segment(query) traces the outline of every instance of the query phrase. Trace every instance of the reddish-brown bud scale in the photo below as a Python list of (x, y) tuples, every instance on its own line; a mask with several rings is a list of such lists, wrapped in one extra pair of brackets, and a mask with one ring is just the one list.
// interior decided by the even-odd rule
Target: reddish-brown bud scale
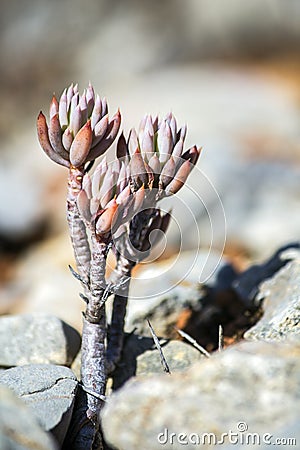
[(66, 167), (70, 166), (69, 162), (67, 161), (63, 158), (57, 153), (55, 151), (51, 145), (48, 134), (48, 128), (45, 116), (42, 112), (40, 112), (37, 119), (37, 131), (39, 142), (42, 148), (49, 158), (53, 160), (55, 162)]

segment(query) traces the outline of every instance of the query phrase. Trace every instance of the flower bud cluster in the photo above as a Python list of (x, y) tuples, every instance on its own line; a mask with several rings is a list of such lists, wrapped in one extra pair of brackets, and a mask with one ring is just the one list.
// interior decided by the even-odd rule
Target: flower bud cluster
[[(138, 131), (131, 129), (127, 141), (122, 132), (117, 143), (117, 160), (109, 165), (104, 158), (97, 166), (92, 176), (85, 174), (77, 200), (78, 209), (85, 221), (91, 225), (99, 237), (117, 235), (124, 231), (124, 225), (130, 222), (132, 218), (144, 209), (155, 209), (158, 199), (177, 193), (184, 184), (197, 161), (201, 150), (195, 146), (184, 152), (184, 144), (187, 130), (186, 126), (178, 128), (174, 114), (170, 113), (163, 119), (146, 115), (141, 122)], [(109, 120), (107, 101), (96, 95), (91, 84), (80, 96), (77, 85), (72, 84), (62, 92), (59, 102), (54, 95), (50, 104), (49, 127), (45, 115), (41, 111), (37, 120), (38, 139), (46, 154), (57, 163), (70, 168), (79, 168), (82, 175), (86, 172), (84, 165), (100, 156), (111, 146), (119, 131), (121, 119), (119, 111)], [(170, 217), (163, 219), (163, 215), (159, 212), (155, 220), (151, 219), (150, 233), (155, 229), (165, 230)]]
[(111, 145), (117, 136), (120, 127), (121, 119), (119, 110), (110, 120), (108, 113), (107, 101), (96, 95), (91, 83), (81, 96), (78, 91), (78, 86), (71, 84), (68, 89), (64, 90), (59, 101), (53, 96), (50, 106), (49, 121), (49, 127), (45, 116), (41, 111), (37, 119), (37, 129), (39, 141), (42, 148), (49, 157), (55, 162), (61, 165), (68, 167), (72, 166), (77, 167), (84, 165), (87, 161), (92, 161), (103, 154)]
[[(134, 129), (131, 130), (127, 142), (122, 132), (117, 144), (117, 160), (108, 165), (105, 158), (97, 166), (92, 177), (86, 174), (83, 180), (83, 188), (78, 198), (78, 207), (85, 220), (93, 225), (98, 235), (113, 234), (115, 238), (126, 230), (124, 225), (141, 211), (156, 208), (157, 201), (164, 197), (178, 192), (185, 182), (192, 169), (196, 163), (201, 151), (195, 146), (183, 153), (184, 142), (186, 134), (186, 126), (178, 130), (175, 117), (170, 113), (167, 117), (159, 122), (157, 118), (153, 119), (150, 115), (146, 116), (141, 123), (138, 134)], [(168, 216), (162, 221), (163, 216), (157, 208), (158, 214), (156, 219), (146, 226), (147, 232), (152, 233), (154, 229), (164, 231), (169, 220)], [(148, 240), (147, 236), (143, 236), (142, 240), (147, 246)]]
[(83, 180), (83, 187), (78, 197), (78, 207), (81, 214), (86, 221), (94, 226), (97, 235), (101, 235), (112, 234), (118, 231), (119, 227), (132, 219), (142, 208), (145, 196), (144, 185), (132, 193), (129, 185), (130, 173), (129, 167), (122, 161), (116, 160), (111, 164), (107, 164), (105, 157), (97, 166), (92, 177), (85, 173)]
[(165, 118), (159, 121), (157, 117), (153, 118), (147, 114), (141, 122), (138, 132), (133, 128), (130, 132), (127, 141), (122, 133), (119, 139), (117, 146), (117, 157), (126, 159), (130, 168), (131, 178), (133, 190), (138, 188), (142, 185), (150, 189), (157, 189), (159, 193), (158, 197), (168, 196), (177, 193), (187, 179), (192, 169), (197, 162), (201, 150), (194, 146), (184, 152), (184, 143), (186, 135), (186, 125), (178, 129), (176, 120), (173, 114), (169, 113)]

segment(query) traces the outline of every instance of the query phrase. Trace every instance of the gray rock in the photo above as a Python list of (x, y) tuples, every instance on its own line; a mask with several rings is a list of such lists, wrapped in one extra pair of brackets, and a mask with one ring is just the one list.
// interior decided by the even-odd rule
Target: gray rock
[(0, 386), (0, 446), (1, 450), (58, 450), (53, 438), (41, 428), (36, 418), (29, 409), (11, 390), (4, 386)]
[(77, 382), (74, 375), (71, 370), (66, 367), (47, 364), (39, 364), (10, 368), (0, 375), (0, 384), (5, 385), (11, 389), (26, 403), (41, 426), (46, 431), (51, 431), (59, 443), (62, 444), (71, 419), (77, 388)]
[[(128, 321), (125, 329), (129, 331), (135, 329), (136, 332), (144, 336), (150, 336), (149, 328), (146, 319), (148, 318), (151, 322), (157, 335), (166, 339), (173, 338), (176, 334), (174, 327), (180, 320), (181, 316), (187, 314), (190, 309), (200, 309), (201, 295), (200, 289), (197, 286), (193, 287), (176, 286), (167, 293), (155, 299), (155, 301), (140, 301), (137, 309), (134, 305), (135, 310), (133, 313), (132, 302), (129, 302), (128, 313)], [(143, 306), (143, 310), (140, 312), (140, 306)]]
[[(263, 305), (264, 313), (262, 317), (255, 326), (248, 330), (244, 335), (246, 339), (253, 340), (281, 341), (288, 340), (293, 340), (300, 341), (300, 252), (293, 255), (295, 259), (287, 264), (272, 278), (266, 281), (262, 284), (258, 295), (258, 299), (264, 299)], [(286, 258), (293, 258), (292, 252), (286, 252)]]
[(258, 294), (260, 284), (267, 279), (272, 277), (279, 269), (286, 265), (289, 260), (288, 258), (283, 258), (282, 255), (287, 251), (299, 250), (300, 246), (299, 242), (295, 242), (284, 246), (279, 249), (266, 261), (260, 264), (254, 264), (235, 278), (232, 284), (233, 289), (244, 303), (248, 307), (253, 305)]
[(56, 317), (41, 313), (22, 315), (6, 316), (0, 317), (0, 366), (10, 367), (19, 365), (32, 364), (41, 364), (45, 363), (66, 365), (70, 365), (78, 351), (80, 346), (80, 337), (78, 332), (66, 323)]
[[(257, 433), (261, 436), (267, 432), (276, 437), (285, 429), (294, 423), (299, 413), (300, 385), (300, 346), (259, 342), (244, 342), (219, 353), (207, 360), (194, 364), (187, 372), (170, 376), (164, 375), (130, 381), (112, 396), (105, 406), (102, 415), (102, 421), (105, 438), (113, 447), (119, 450), (135, 449), (154, 450), (163, 448), (158, 438), (162, 441), (166, 440), (164, 447), (169, 450), (182, 448), (180, 433), (185, 433), (195, 441), (195, 434), (212, 433), (219, 439), (222, 433), (238, 432), (244, 424), (248, 432)], [(209, 444), (201, 447), (209, 450)], [(175, 433), (172, 441), (171, 433)], [(241, 431), (240, 435), (246, 435)]]

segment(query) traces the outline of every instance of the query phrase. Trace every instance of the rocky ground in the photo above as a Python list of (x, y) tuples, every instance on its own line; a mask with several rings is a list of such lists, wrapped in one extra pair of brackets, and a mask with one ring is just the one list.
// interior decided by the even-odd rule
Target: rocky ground
[[(181, 448), (184, 440), (188, 448), (193, 448), (197, 439), (201, 439), (202, 433), (212, 433), (215, 439), (220, 440), (223, 433), (237, 433), (239, 441), (237, 448), (242, 448), (242, 439), (254, 432), (265, 446), (277, 439), (300, 439), (299, 430), (297, 426), (300, 376), (299, 358), (300, 352), (299, 300), (300, 296), (300, 256), (299, 243), (284, 247), (262, 264), (256, 264), (241, 272), (236, 271), (229, 262), (224, 259), (209, 283), (201, 284), (192, 275), (180, 284), (155, 297), (153, 301), (130, 299), (126, 338), (122, 359), (109, 384), (108, 399), (102, 414), (103, 432), (109, 449), (138, 449)], [(54, 316), (38, 313), (0, 317), (0, 379), (1, 389), (0, 412), (0, 447), (4, 449), (57, 449), (62, 446), (72, 415), (76, 394), (80, 388), (80, 335), (74, 328)], [(161, 339), (162, 348), (172, 374), (164, 374), (159, 356), (146, 323), (148, 317)], [(205, 355), (178, 335), (176, 328), (187, 332), (211, 353)], [(219, 323), (224, 329), (223, 348), (218, 350), (218, 333)], [(168, 274), (172, 280), (172, 259), (159, 264), (170, 267)], [(182, 266), (191, 256), (191, 252), (181, 254)], [(200, 256), (192, 272), (202, 269)], [(230, 438), (225, 438), (226, 447), (230, 445)], [(253, 448), (259, 445), (255, 440)]]

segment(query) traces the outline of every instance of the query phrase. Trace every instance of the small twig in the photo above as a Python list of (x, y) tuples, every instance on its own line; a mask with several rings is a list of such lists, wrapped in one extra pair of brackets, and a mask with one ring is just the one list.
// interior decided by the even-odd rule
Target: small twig
[(111, 283), (109, 283), (107, 284), (102, 296), (101, 303), (102, 304), (104, 304), (108, 298), (113, 292), (113, 284)]
[(125, 275), (119, 279), (115, 285), (114, 290), (113, 288), (113, 293), (115, 293), (128, 282), (129, 278), (127, 275)]
[(79, 381), (79, 385), (83, 391), (98, 399), (99, 399), (105, 402), (107, 401), (107, 397), (104, 395), (98, 394), (95, 392), (83, 386), (84, 385), (80, 382)]
[(196, 340), (189, 335), (183, 331), (179, 329), (175, 328), (178, 333), (185, 339), (189, 342), (206, 357), (210, 358), (211, 356)]
[(88, 283), (84, 280), (83, 279), (80, 274), (79, 274), (73, 269), (71, 265), (68, 265), (69, 269), (71, 273), (74, 277), (76, 279), (80, 281), (84, 286), (88, 287)]
[(95, 162), (95, 160), (91, 160), (93, 161), (88, 162), (84, 169), (84, 172), (87, 173), (91, 170)]
[(82, 293), (79, 293), (80, 298), (87, 304), (89, 300), (88, 300), (87, 296)]
[(218, 350), (219, 352), (223, 350), (223, 329), (222, 325), (219, 325), (218, 343)]
[(168, 364), (164, 356), (161, 345), (157, 336), (149, 320), (147, 319), (148, 324), (154, 341), (156, 347), (159, 352), (161, 361), (161, 363), (165, 372), (169, 374), (171, 374)]

